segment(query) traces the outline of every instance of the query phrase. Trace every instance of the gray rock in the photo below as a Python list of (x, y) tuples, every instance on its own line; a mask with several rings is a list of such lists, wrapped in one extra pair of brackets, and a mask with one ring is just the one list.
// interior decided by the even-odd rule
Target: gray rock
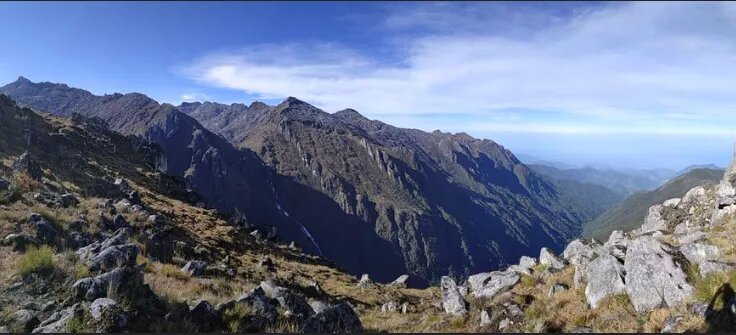
[(502, 272), (494, 271), (495, 272), (477, 274), (469, 277), (468, 280), (469, 287), (472, 294), (477, 297), (485, 297), (490, 298), (512, 287), (519, 282), (520, 278), (519, 274), (511, 271), (506, 271)]
[(167, 229), (158, 231), (151, 234), (147, 237), (145, 242), (146, 248), (145, 247), (146, 256), (153, 261), (157, 261), (163, 263), (168, 263), (172, 262), (174, 254), (174, 244), (173, 235), (171, 231)]
[(676, 330), (677, 326), (682, 319), (683, 321), (684, 317), (682, 316), (669, 316), (664, 322), (664, 324), (661, 330), (661, 333), (673, 333), (677, 332)]
[(29, 216), (29, 221), (35, 231), (36, 237), (35, 235), (36, 240), (42, 243), (54, 243), (58, 237), (59, 233), (52, 223), (47, 220), (41, 215), (36, 213), (30, 213)]
[(405, 274), (400, 276), (390, 284), (398, 287), (407, 287), (407, 282), (409, 278), (409, 274)]
[(716, 205), (718, 209), (724, 208), (724, 207), (736, 204), (736, 190), (729, 182), (724, 180), (719, 183), (716, 187), (715, 193)]
[(36, 239), (26, 234), (10, 234), (6, 236), (3, 240), (3, 244), (7, 246), (12, 246), (14, 251), (18, 251), (22, 252), (26, 250), (30, 246), (35, 246), (39, 244)]
[(687, 260), (678, 250), (667, 245), (650, 236), (642, 236), (633, 241), (627, 252), (624, 268), (626, 272), (625, 282), (627, 292), (637, 312), (645, 312), (663, 306), (673, 307), (681, 303), (693, 293), (693, 287), (686, 281), (687, 277), (686, 272)]
[(25, 309), (21, 309), (13, 313), (10, 318), (12, 324), (16, 325), (20, 328), (24, 330), (24, 332), (31, 332), (34, 328), (38, 326), (40, 322), (37, 316), (37, 312), (30, 310)]
[(393, 313), (399, 311), (400, 306), (397, 302), (393, 301), (389, 301), (389, 302), (384, 303), (381, 308), (382, 313)]
[(92, 302), (89, 310), (91, 315), (95, 321), (97, 332), (103, 333), (120, 332), (127, 324), (128, 319), (127, 314), (114, 300), (107, 298), (99, 298)]
[(697, 243), (690, 244), (684, 245), (680, 247), (680, 251), (687, 259), (691, 263), (698, 264), (702, 263), (706, 261), (711, 261), (715, 260), (719, 257), (720, 253), (718, 247), (712, 245)]
[(539, 263), (547, 266), (552, 269), (559, 270), (563, 269), (565, 265), (564, 261), (556, 256), (547, 248), (543, 248), (540, 250)]
[(594, 332), (592, 328), (584, 327), (575, 327), (570, 330), (570, 333), (592, 333)]
[(443, 276), (441, 279), (442, 306), (446, 313), (457, 316), (459, 316), (467, 314), (467, 303), (461, 295), (455, 282), (451, 277)]
[(128, 183), (125, 179), (121, 178), (119, 178), (114, 181), (114, 185), (123, 193), (126, 194), (132, 191)]
[(561, 292), (567, 290), (568, 288), (566, 285), (558, 283), (557, 283), (553, 285), (552, 285), (548, 291), (548, 297), (550, 297), (559, 292)]
[(514, 323), (510, 320), (511, 319), (506, 318), (502, 320), (501, 320), (498, 325), (498, 329), (501, 330), (505, 329)]
[(320, 313), (322, 312), (330, 306), (321, 301), (314, 301), (310, 303), (310, 308), (311, 306), (315, 313)]
[(562, 256), (565, 260), (569, 261), (574, 258), (582, 256), (590, 258), (592, 256), (593, 250), (592, 248), (579, 239), (576, 239), (569, 243), (563, 252)]
[(697, 203), (702, 203), (706, 201), (706, 191), (704, 187), (700, 186), (697, 186), (690, 189), (683, 197), (677, 207), (682, 207), (686, 205)]
[(97, 255), (92, 258), (88, 263), (90, 269), (94, 271), (98, 270), (107, 271), (124, 266), (134, 266), (136, 263), (137, 257), (140, 252), (140, 247), (136, 244), (128, 244), (111, 246), (103, 250)]
[(505, 272), (514, 273), (520, 274), (531, 275), (532, 271), (532, 269), (531, 269), (517, 265), (510, 265), (505, 271)]
[(77, 206), (80, 202), (78, 198), (73, 194), (70, 193), (66, 193), (61, 195), (61, 200), (62, 206), (66, 208), (71, 207)]
[(329, 307), (318, 313), (308, 318), (300, 329), (299, 333), (359, 333), (363, 332), (363, 327), (359, 318), (351, 306), (344, 302), (342, 302), (334, 306)]
[(207, 262), (199, 260), (193, 260), (186, 263), (184, 267), (182, 267), (181, 271), (188, 275), (192, 277), (200, 277), (205, 275), (207, 267)]
[(665, 231), (667, 228), (667, 223), (662, 216), (663, 205), (657, 204), (659, 205), (654, 205), (649, 208), (647, 216), (644, 223), (641, 227), (639, 231), (639, 235), (645, 234), (650, 232), (659, 231)]
[(238, 304), (246, 304), (252, 311), (249, 316), (239, 320), (230, 320), (237, 323), (237, 332), (264, 332), (266, 327), (272, 324), (276, 321), (278, 314), (277, 309), (278, 305), (278, 301), (268, 297), (260, 287), (257, 287), (235, 301), (231, 301), (220, 305), (215, 309), (221, 312)]
[(0, 191), (4, 191), (9, 189), (10, 185), (10, 183), (6, 180), (2, 178), (0, 178)]
[(364, 289), (370, 286), (372, 283), (368, 274), (363, 274), (360, 279), (357, 285), (358, 288)]
[(153, 214), (155, 215), (149, 215), (147, 222), (148, 222), (156, 227), (162, 227), (165, 223), (165, 219), (163, 216)]
[(130, 226), (124, 215), (120, 214), (118, 214), (114, 216), (112, 223), (113, 223), (113, 227), (110, 228), (114, 229), (129, 228)]
[(132, 268), (126, 267), (113, 270), (95, 277), (90, 277), (78, 280), (72, 286), (72, 291), (74, 296), (89, 301), (93, 301), (97, 299), (107, 297), (116, 300), (128, 298), (126, 295), (131, 289), (143, 286), (143, 278), (140, 265)]
[(25, 173), (33, 179), (40, 182), (43, 176), (43, 172), (39, 164), (32, 158), (30, 154), (26, 151), (17, 159), (13, 162), (11, 168), (14, 172)]
[(484, 327), (490, 325), (491, 323), (491, 319), (489, 314), (486, 309), (484, 309), (481, 311), (480, 318), (480, 327)]
[(623, 278), (623, 267), (617, 258), (609, 254), (602, 254), (595, 259), (588, 265), (586, 275), (588, 283), (585, 292), (587, 302), (592, 308), (596, 308), (600, 300), (607, 296), (625, 292), (625, 286)]
[(736, 205), (729, 205), (713, 211), (709, 221), (711, 224), (715, 224), (719, 223), (726, 217), (730, 215), (732, 215), (736, 213)]
[(681, 199), (679, 198), (674, 198), (666, 200), (662, 203), (663, 206), (668, 207), (678, 207), (678, 206), (681, 201)]
[(283, 287), (277, 285), (270, 281), (263, 281), (259, 284), (267, 297), (277, 300), (280, 306), (291, 314), (300, 318), (305, 318), (315, 314), (314, 310), (312, 308), (307, 302), (305, 298)]
[(530, 270), (534, 268), (537, 264), (537, 259), (530, 257), (526, 256), (522, 256), (519, 261), (519, 267), (528, 269)]
[(718, 273), (731, 271), (736, 269), (736, 265), (707, 260), (700, 263), (699, 266), (699, 270), (701, 277), (705, 277), (713, 273)]
[(38, 328), (33, 329), (32, 333), (68, 333), (71, 331), (67, 326), (70, 321), (78, 314), (81, 312), (80, 308), (81, 304), (75, 304), (75, 305), (59, 311), (54, 313), (48, 318), (41, 323)]
[(707, 237), (708, 235), (707, 233), (700, 231), (696, 231), (682, 235), (676, 236), (676, 239), (680, 245), (690, 244), (701, 240)]
[(48, 312), (54, 310), (56, 307), (56, 302), (52, 300), (53, 301), (48, 301), (41, 306), (40, 310), (43, 312)]

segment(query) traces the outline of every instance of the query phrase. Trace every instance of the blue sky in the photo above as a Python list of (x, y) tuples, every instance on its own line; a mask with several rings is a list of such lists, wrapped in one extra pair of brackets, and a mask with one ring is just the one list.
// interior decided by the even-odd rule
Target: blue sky
[(34, 81), (62, 82), (100, 94), (138, 91), (169, 104), (195, 100), (249, 103), (256, 99), (274, 104), (291, 95), (333, 112), (350, 106), (366, 116), (404, 127), (460, 132), (491, 139), (516, 152), (575, 165), (593, 164), (640, 168), (667, 167), (677, 169), (690, 164), (729, 163), (736, 131), (736, 5), (732, 3), (332, 3), (271, 3), (191, 2), (163, 3), (0, 3), (0, 40), (5, 49), (0, 55), (0, 82), (11, 82), (21, 74)]

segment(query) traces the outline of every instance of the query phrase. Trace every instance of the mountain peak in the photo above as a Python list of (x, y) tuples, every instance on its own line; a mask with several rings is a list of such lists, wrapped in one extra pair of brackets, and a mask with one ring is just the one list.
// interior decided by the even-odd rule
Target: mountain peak
[(21, 75), (22, 76), (19, 76), (15, 82), (18, 83), (31, 83), (31, 81), (27, 78)]
[(357, 111), (353, 109), (349, 108), (342, 110), (335, 113), (333, 114), (336, 116), (346, 118), (354, 118), (365, 119), (365, 117)]
[(290, 96), (284, 100), (280, 105), (282, 105), (286, 107), (290, 107), (295, 106), (307, 104), (307, 103), (294, 97)]

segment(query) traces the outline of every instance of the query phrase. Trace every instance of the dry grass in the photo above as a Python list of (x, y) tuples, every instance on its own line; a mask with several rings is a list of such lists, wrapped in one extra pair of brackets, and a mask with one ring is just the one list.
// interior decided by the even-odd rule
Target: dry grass
[(48, 272), (54, 269), (54, 250), (48, 246), (42, 246), (38, 248), (34, 247), (31, 248), (18, 259), (17, 264), (17, 273), (22, 276), (26, 276), (31, 274)]

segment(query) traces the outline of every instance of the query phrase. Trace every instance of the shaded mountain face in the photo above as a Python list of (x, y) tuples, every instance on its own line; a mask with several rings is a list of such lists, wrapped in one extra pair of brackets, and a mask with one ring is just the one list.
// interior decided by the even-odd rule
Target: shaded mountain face
[(278, 106), (199, 103), (174, 106), (158, 103), (141, 94), (95, 96), (85, 91), (58, 84), (34, 83), (22, 78), (0, 89), (23, 105), (60, 115), (68, 115), (73, 112), (107, 121), (111, 128), (124, 134), (140, 135), (158, 144), (165, 153), (161, 170), (185, 179), (189, 188), (203, 196), (211, 206), (228, 213), (236, 211), (251, 224), (276, 226), (282, 239), (294, 240), (305, 250), (331, 259), (352, 273), (369, 273), (376, 279), (386, 282), (405, 272), (423, 281), (433, 281), (446, 274), (466, 275), (515, 263), (521, 255), (534, 255), (543, 246), (558, 248), (581, 232), (581, 223), (597, 215), (601, 208), (592, 208), (579, 196), (573, 196), (532, 172), (503, 147), (489, 140), (478, 140), (466, 135), (403, 129), (367, 119), (352, 109), (329, 114), (297, 99), (289, 98)]
[[(180, 109), (206, 123), (236, 146), (252, 149), (281, 175), (290, 176), (309, 189), (328, 196), (342, 211), (356, 218), (359, 224), (368, 226), (405, 260), (410, 272), (435, 279), (448, 269), (463, 276), (470, 270), (481, 270), (503, 266), (545, 243), (555, 246), (577, 234), (578, 224), (591, 219), (620, 200), (619, 196), (602, 187), (573, 182), (550, 183), (540, 178), (517, 160), (510, 152), (492, 141), (475, 139), (465, 134), (429, 133), (417, 130), (396, 128), (381, 122), (368, 119), (351, 109), (329, 114), (295, 98), (289, 98), (280, 105), (271, 107), (258, 103), (235, 110), (232, 106), (209, 103), (181, 105)], [(299, 213), (311, 210), (306, 200), (284, 198), (284, 204), (289, 206), (289, 212)], [(335, 220), (316, 209), (304, 222)], [(329, 236), (329, 232), (314, 227), (314, 235)], [(226, 118), (230, 122), (217, 122)]]
[(709, 187), (719, 182), (724, 174), (724, 169), (700, 169), (696, 168), (674, 178), (655, 190), (633, 194), (627, 198), (620, 204), (608, 210), (595, 219), (585, 224), (583, 235), (600, 240), (606, 240), (614, 230), (630, 231), (642, 225), (647, 215), (650, 206), (661, 203), (669, 199), (682, 197), (690, 189), (697, 186)]

